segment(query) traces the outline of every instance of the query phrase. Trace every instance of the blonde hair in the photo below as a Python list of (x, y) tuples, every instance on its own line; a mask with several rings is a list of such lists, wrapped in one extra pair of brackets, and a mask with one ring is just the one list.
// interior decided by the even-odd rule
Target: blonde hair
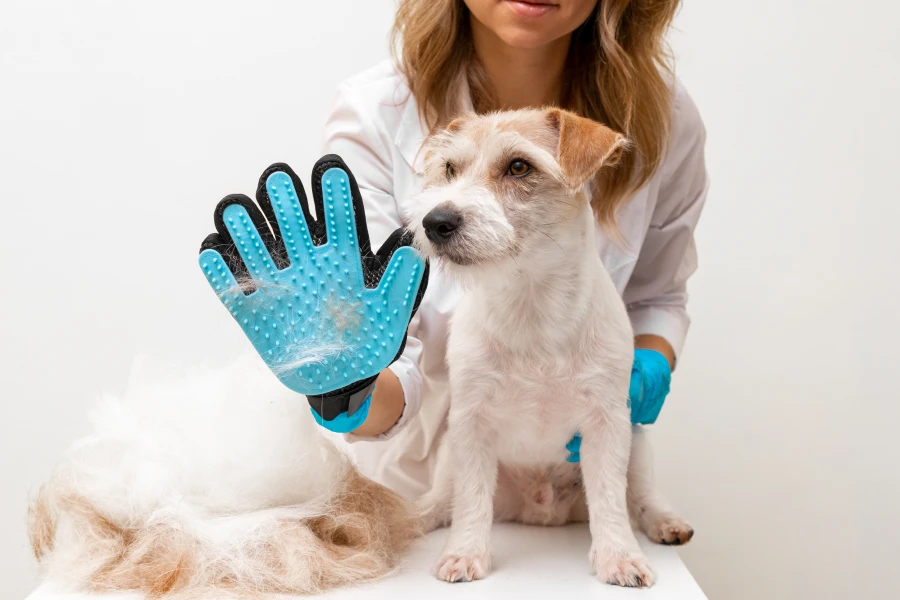
[[(649, 180), (660, 164), (668, 142), (672, 99), (669, 59), (664, 37), (679, 5), (679, 0), (600, 0), (590, 18), (573, 32), (566, 67), (562, 107), (604, 124), (626, 135), (631, 149), (614, 169), (604, 169), (594, 177), (593, 207), (601, 223), (613, 223), (616, 210), (640, 187)], [(392, 35), (395, 58), (419, 107), (420, 116), (431, 132), (444, 126), (462, 111), (457, 95), (446, 93), (465, 81), (469, 87), (476, 112), (485, 112), (492, 108), (492, 97), (485, 73), (478, 63), (473, 47), (468, 9), (462, 0), (400, 0)]]

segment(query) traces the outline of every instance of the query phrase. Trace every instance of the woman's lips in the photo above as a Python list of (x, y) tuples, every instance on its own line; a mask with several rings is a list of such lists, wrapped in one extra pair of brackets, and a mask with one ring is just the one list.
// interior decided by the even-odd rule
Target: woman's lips
[(558, 5), (550, 3), (533, 2), (529, 2), (521, 0), (505, 0), (507, 4), (515, 14), (521, 17), (532, 17), (530, 18), (540, 17), (545, 15), (558, 7)]

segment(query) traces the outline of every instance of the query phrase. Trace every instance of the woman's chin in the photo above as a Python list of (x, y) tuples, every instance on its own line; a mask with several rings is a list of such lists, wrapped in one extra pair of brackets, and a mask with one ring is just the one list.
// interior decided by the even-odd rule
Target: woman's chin
[(510, 26), (504, 28), (497, 32), (498, 37), (508, 46), (515, 49), (530, 50), (543, 47), (554, 41), (554, 37), (546, 32), (522, 26)]

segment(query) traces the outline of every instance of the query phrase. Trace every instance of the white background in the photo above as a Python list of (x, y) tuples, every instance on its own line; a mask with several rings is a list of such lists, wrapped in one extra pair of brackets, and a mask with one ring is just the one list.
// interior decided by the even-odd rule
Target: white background
[[(697, 235), (702, 267), (690, 283), (693, 330), (655, 437), (660, 485), (698, 530), (682, 556), (711, 599), (886, 598), (894, 587), (900, 507), (898, 347), (900, 340), (900, 195), (895, 188), (900, 161), (900, 9), (891, 1), (766, 0), (750, 3), (692, 0), (681, 10), (672, 39), (680, 74), (706, 119), (712, 189)], [(393, 17), (393, 0), (154, 2), (5, 0), (0, 7), (0, 379), (4, 414), (0, 420), (0, 584), (4, 598), (23, 597), (37, 579), (23, 527), (27, 492), (44, 479), (62, 450), (87, 428), (86, 411), (101, 390), (121, 391), (132, 357), (142, 351), (183, 361), (218, 360), (243, 347), (244, 341), (210, 292), (194, 261), (198, 244), (212, 228), (212, 207), (227, 192), (252, 192), (261, 169), (281, 159), (305, 173), (318, 155), (322, 128), (337, 82), (387, 56), (386, 36)]]

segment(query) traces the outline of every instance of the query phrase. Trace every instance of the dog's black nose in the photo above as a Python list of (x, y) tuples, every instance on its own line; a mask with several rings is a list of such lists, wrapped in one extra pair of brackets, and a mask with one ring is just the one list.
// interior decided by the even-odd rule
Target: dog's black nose
[(458, 212), (442, 208), (436, 208), (427, 213), (423, 219), (422, 224), (425, 229), (426, 236), (432, 243), (437, 244), (445, 243), (451, 239), (462, 222), (462, 216)]

